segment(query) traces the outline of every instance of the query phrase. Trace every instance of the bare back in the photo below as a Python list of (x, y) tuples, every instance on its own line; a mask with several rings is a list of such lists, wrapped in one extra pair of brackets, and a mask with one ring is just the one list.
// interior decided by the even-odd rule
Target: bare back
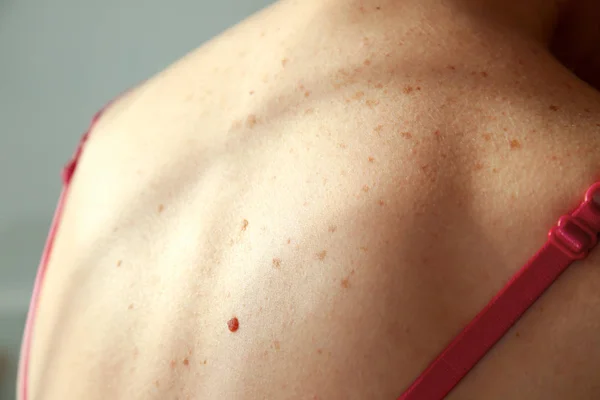
[[(557, 63), (541, 45), (508, 30), (450, 14), (446, 8), (410, 9), (391, 3), (368, 7), (351, 4), (332, 11), (328, 2), (286, 2), (275, 5), (215, 39), (113, 104), (94, 128), (76, 172), (44, 285), (32, 345), (29, 388), (32, 399), (394, 399), (537, 249), (557, 217), (568, 210), (600, 172), (600, 96)], [(597, 372), (600, 367), (600, 255), (594, 254), (588, 261), (569, 270), (450, 395), (449, 399), (590, 399), (600, 397)], [(227, 328), (234, 316), (240, 323), (236, 332)]]

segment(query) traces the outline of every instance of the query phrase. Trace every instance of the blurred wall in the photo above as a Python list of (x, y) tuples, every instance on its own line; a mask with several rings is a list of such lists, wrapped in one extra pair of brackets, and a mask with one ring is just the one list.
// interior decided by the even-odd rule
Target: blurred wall
[[(67, 161), (94, 113), (119, 93), (161, 70), (177, 59), (225, 29), (272, 2), (272, 0), (105, 0), (101, 1), (79, 0), (0, 0), (0, 400), (13, 400), (16, 360), (28, 301), (38, 263), (60, 189), (60, 172), (63, 164)], [(8, 360), (8, 367), (2, 370), (2, 359)]]

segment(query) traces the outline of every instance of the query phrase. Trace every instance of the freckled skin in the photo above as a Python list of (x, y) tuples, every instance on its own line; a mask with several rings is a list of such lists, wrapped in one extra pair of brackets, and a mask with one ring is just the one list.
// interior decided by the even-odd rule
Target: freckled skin
[[(319, 398), (331, 400), (395, 398), (543, 242), (557, 216), (567, 211), (600, 170), (600, 100), (598, 94), (555, 62), (540, 38), (553, 37), (547, 32), (521, 38), (553, 23), (541, 23), (545, 13), (519, 10), (514, 21), (495, 21), (499, 13), (486, 8), (487, 1), (429, 0), (394, 1), (284, 1), (225, 33), (115, 102), (105, 112), (86, 145), (50, 257), (35, 326), (29, 374), (31, 399), (227, 399)], [(526, 313), (516, 329), (445, 399), (530, 400), (595, 399), (600, 356), (599, 325), (591, 316), (600, 314), (598, 259), (594, 255), (563, 276), (537, 303), (547, 311)], [(495, 1), (507, 20), (512, 6), (533, 7), (548, 2)], [(230, 332), (231, 312), (239, 313), (243, 329)], [(513, 25), (527, 22), (522, 29), (511, 31)]]

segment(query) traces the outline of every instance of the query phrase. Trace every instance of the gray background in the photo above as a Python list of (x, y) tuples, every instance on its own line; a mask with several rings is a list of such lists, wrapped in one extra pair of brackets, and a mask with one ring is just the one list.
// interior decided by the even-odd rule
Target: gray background
[(17, 357), (28, 301), (38, 263), (60, 189), (60, 171), (72, 152), (94, 113), (110, 100), (123, 91), (158, 72), (208, 39), (274, 1), (268, 0), (113, 0), (94, 1), (85, 0), (0, 0), (0, 400), (13, 400)]

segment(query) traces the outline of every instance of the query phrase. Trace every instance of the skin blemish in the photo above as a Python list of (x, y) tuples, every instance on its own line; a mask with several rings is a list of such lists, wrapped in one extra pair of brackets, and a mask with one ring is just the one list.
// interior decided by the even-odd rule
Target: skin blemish
[(421, 87), (419, 86), (418, 85), (415, 89), (418, 91), (421, 91)]
[(371, 65), (371, 61), (368, 59), (367, 59), (362, 63), (366, 66), (367, 66)]
[(129, 310), (132, 310), (134, 307), (133, 303), (132, 305), (131, 303), (128, 307)]
[(412, 134), (409, 132), (400, 132), (401, 136), (407, 139), (411, 139), (412, 138)]
[(378, 203), (380, 206), (385, 206), (385, 201), (383, 200), (379, 200)]
[(373, 158), (375, 157), (369, 156), (368, 159), (369, 162), (372, 163), (373, 163), (375, 159)]
[(120, 267), (122, 264), (122, 260), (118, 260), (116, 264), (117, 267)]
[(290, 244), (291, 242), (291, 238), (287, 240), (287, 244)]
[(456, 70), (456, 67), (453, 65), (449, 65), (448, 64), (447, 69), (452, 70)]
[(272, 262), (273, 263), (273, 267), (277, 269), (279, 269), (281, 266), (281, 259), (277, 258), (274, 258)]
[(314, 113), (314, 109), (313, 108), (309, 108), (305, 110), (305, 115), (313, 114)]
[(372, 108), (377, 105), (379, 104), (379, 100), (378, 100), (369, 99), (365, 102), (368, 107)]
[(493, 168), (492, 171), (492, 172), (497, 173), (498, 173), (498, 169), (497, 168)]
[(584, 108), (583, 111), (587, 113), (590, 113), (592, 111), (588, 108)]
[(189, 360), (186, 356), (186, 358), (184, 358), (183, 363), (184, 366), (189, 366)]
[(374, 128), (374, 132), (379, 133), (377, 134), (381, 133), (382, 129), (383, 129), (383, 125), (378, 125)]
[(517, 149), (521, 148), (521, 143), (516, 139), (512, 139), (510, 142), (510, 148), (513, 149)]
[(360, 251), (365, 253), (368, 252), (368, 247), (362, 246), (361, 248), (360, 246)]
[(360, 99), (363, 97), (364, 97), (364, 92), (360, 91), (357, 92), (353, 95), (353, 99), (359, 100)]
[(370, 189), (368, 185), (364, 185), (362, 189), (363, 192), (368, 192)]
[(549, 108), (550, 110), (554, 111), (558, 111), (559, 109), (559, 107), (554, 105), (550, 105)]
[(474, 167), (474, 170), (478, 171), (479, 170), (483, 169), (483, 167), (484, 167), (482, 163), (478, 162), (477, 162)]
[(484, 71), (483, 71), (479, 74), (481, 74), (481, 76), (485, 78), (488, 77), (488, 73)]
[(408, 94), (410, 94), (414, 89), (410, 86), (405, 86), (403, 89), (403, 93)]
[(287, 58), (283, 58), (281, 61), (282, 68), (283, 67), (285, 67), (289, 60)]
[(345, 149), (347, 148), (347, 145), (343, 143), (340, 143), (339, 146), (340, 148)]
[(164, 210), (164, 205), (162, 204), (161, 203), (158, 207), (158, 213), (162, 213)]
[(249, 91), (249, 95), (253, 95), (255, 93), (254, 90), (250, 90), (252, 91)]
[(327, 254), (327, 251), (325, 250), (322, 251), (316, 254), (317, 258), (322, 261), (326, 258)]
[(280, 350), (280, 342), (276, 340), (276, 341), (273, 342), (273, 346), (277, 352), (278, 351)]
[(376, 10), (380, 11), (378, 10), (381, 10), (381, 8), (382, 7), (378, 6), (377, 5)]
[(229, 331), (234, 332), (236, 332), (239, 328), (239, 322), (237, 318), (236, 317), (232, 317), (227, 323), (227, 324)]
[(207, 360), (205, 359), (203, 362), (204, 366), (205, 365), (207, 364)]
[(309, 91), (305, 91), (304, 95), (305, 97), (309, 97), (311, 94), (311, 92)]
[(257, 119), (255, 115), (251, 114), (247, 117), (246, 122), (246, 126), (251, 129), (257, 124)]
[(333, 225), (329, 226), (329, 227), (328, 231), (332, 233), (336, 232), (337, 228), (337, 226)]
[(170, 366), (173, 370), (175, 368), (177, 363), (176, 362), (175, 360), (171, 360), (170, 362)]
[(319, 348), (318, 350), (317, 348), (317, 352), (319, 355), (323, 354), (323, 350)]
[(154, 383), (155, 387), (158, 388), (160, 387), (160, 383), (157, 379)]
[(249, 223), (245, 218), (242, 223), (242, 227), (241, 229), (242, 231), (246, 231), (247, 227), (248, 227)]
[(520, 337), (520, 334), (517, 330), (516, 335), (516, 337)]
[(485, 141), (490, 141), (491, 139), (491, 135), (488, 133), (486, 133), (481, 136), (483, 137)]
[(375, 86), (375, 88), (381, 89), (383, 88), (383, 84), (381, 83), (377, 83)]
[(342, 288), (348, 288), (349, 286), (349, 278), (345, 278), (341, 280), (341, 284)]

